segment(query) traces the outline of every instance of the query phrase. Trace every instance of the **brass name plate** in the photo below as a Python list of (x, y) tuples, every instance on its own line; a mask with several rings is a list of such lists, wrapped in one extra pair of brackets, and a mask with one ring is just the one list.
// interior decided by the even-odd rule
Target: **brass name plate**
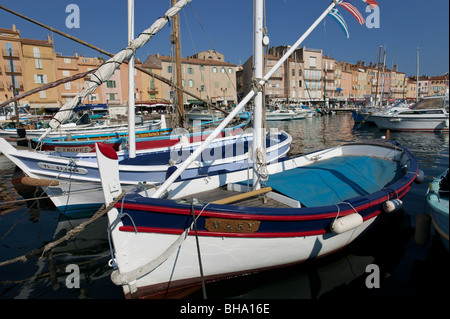
[(260, 225), (260, 221), (252, 220), (239, 220), (231, 219), (213, 218), (209, 218), (205, 220), (205, 228), (209, 231), (219, 232), (236, 233), (253, 233), (258, 230)]

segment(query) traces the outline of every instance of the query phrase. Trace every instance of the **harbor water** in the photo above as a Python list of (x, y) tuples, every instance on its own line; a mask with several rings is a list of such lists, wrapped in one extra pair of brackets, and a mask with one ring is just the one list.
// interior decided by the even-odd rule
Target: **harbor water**
[[(365, 299), (409, 299), (448, 298), (449, 270), (449, 254), (432, 226), (429, 227), (429, 233), (419, 234), (427, 241), (416, 243), (416, 231), (425, 210), (425, 195), (429, 183), (449, 166), (449, 133), (390, 132), (390, 139), (406, 147), (415, 155), (424, 174), (423, 184), (414, 184), (409, 192), (403, 199), (403, 208), (372, 229), (342, 251), (311, 262), (256, 274), (252, 274), (206, 285), (207, 299), (304, 299), (341, 300), (350, 298)], [(22, 185), (20, 181), (24, 174), (0, 154), (0, 299), (124, 299), (122, 288), (114, 285), (110, 280), (111, 268), (107, 265), (111, 257), (107, 233), (107, 220), (105, 215), (89, 225), (75, 237), (53, 248), (44, 256), (41, 247), (61, 237), (85, 220), (69, 219), (59, 214), (50, 200), (46, 198), (41, 189)], [(302, 154), (350, 141), (384, 137), (387, 132), (370, 125), (355, 125), (350, 113), (337, 114), (290, 121), (267, 122), (268, 127), (286, 131), (293, 136), (290, 155)], [(187, 300), (202, 299), (203, 291), (197, 291), (188, 296)], [(15, 261), (19, 256), (24, 256), (21, 260)]]

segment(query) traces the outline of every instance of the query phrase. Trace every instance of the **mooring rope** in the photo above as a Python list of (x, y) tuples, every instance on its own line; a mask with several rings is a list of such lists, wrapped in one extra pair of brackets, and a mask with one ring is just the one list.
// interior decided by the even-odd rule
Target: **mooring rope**
[(107, 206), (103, 205), (90, 219), (82, 223), (68, 232), (66, 235), (55, 241), (51, 242), (47, 244), (42, 248), (38, 248), (34, 250), (29, 253), (6, 261), (0, 262), (0, 267), (14, 263), (20, 261), (26, 261), (33, 256), (41, 255), (42, 258), (43, 255), (54, 247), (67, 240), (77, 235), (82, 232), (85, 228), (87, 226), (102, 216), (114, 207), (115, 204), (124, 197), (127, 192), (124, 191)]

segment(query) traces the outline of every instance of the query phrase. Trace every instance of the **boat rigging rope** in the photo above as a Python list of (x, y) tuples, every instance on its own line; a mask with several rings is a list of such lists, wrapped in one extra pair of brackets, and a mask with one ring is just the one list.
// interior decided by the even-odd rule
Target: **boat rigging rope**
[(0, 262), (0, 267), (20, 261), (24, 262), (33, 256), (40, 255), (42, 256), (54, 247), (66, 241), (82, 232), (85, 228), (87, 226), (102, 216), (113, 208), (115, 204), (125, 196), (126, 192), (122, 190), (122, 193), (112, 202), (107, 206), (103, 205), (90, 219), (82, 223), (68, 232), (62, 237), (55, 241), (46, 244), (43, 248), (39, 248), (34, 250), (29, 253), (6, 261)]

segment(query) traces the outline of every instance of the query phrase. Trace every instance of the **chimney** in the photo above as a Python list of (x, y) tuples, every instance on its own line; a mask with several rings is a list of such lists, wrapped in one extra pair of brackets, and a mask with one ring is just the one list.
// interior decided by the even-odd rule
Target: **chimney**
[(17, 31), (16, 26), (15, 24), (12, 24), (12, 31), (15, 31), (13, 32)]

